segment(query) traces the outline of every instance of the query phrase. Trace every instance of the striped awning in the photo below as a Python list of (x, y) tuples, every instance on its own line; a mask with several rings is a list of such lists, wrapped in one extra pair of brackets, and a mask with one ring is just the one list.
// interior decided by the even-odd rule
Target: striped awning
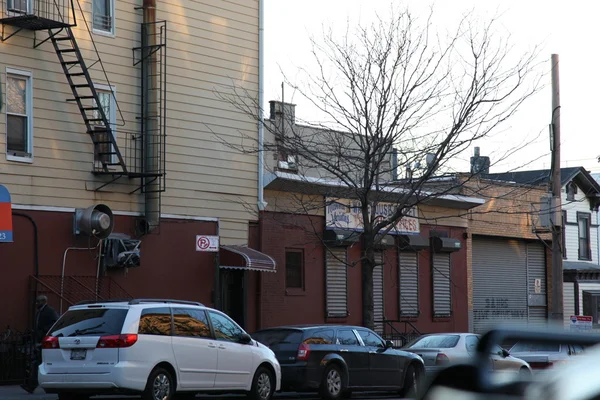
[(276, 272), (276, 262), (269, 256), (263, 253), (245, 246), (235, 245), (221, 245), (220, 268), (250, 270), (265, 272)]

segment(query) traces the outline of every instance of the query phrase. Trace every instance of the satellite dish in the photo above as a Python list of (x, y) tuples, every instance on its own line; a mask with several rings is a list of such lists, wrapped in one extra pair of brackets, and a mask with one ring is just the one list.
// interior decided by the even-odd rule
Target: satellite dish
[(433, 164), (435, 160), (435, 154), (429, 153), (426, 156), (426, 163), (428, 167), (431, 167)]

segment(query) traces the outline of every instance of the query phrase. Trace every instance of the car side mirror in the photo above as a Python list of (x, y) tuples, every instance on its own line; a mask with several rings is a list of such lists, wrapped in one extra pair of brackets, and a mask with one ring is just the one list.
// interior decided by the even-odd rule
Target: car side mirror
[(505, 358), (509, 356), (510, 354), (508, 350), (504, 349), (502, 349), (501, 352), (501, 356)]
[(394, 347), (394, 343), (391, 341), (390, 340), (386, 340), (385, 345), (386, 350), (388, 348), (392, 348)]
[(252, 342), (252, 339), (250, 335), (246, 333), (242, 333), (239, 337), (238, 342), (241, 344), (248, 344)]

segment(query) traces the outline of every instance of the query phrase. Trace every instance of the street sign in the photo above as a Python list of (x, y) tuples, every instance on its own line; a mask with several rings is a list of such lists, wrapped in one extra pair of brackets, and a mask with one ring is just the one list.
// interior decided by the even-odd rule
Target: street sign
[(4, 185), (0, 185), (0, 243), (13, 242), (12, 211), (10, 194)]
[(570, 322), (571, 320), (570, 329), (572, 331), (588, 331), (592, 330), (593, 319), (592, 316), (570, 316)]
[(219, 236), (196, 235), (196, 251), (211, 252), (219, 252)]

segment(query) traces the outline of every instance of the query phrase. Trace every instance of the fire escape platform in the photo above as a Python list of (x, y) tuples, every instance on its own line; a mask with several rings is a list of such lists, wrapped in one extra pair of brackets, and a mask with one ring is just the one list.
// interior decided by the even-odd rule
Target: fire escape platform
[(32, 14), (13, 16), (1, 19), (0, 20), (0, 24), (11, 26), (21, 29), (36, 31), (43, 30), (56, 29), (68, 27), (73, 25), (64, 22), (41, 17)]

